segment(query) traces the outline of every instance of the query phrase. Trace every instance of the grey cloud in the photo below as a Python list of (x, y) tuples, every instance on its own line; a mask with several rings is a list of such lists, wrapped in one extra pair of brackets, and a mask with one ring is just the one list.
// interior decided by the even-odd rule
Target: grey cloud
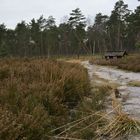
[[(43, 14), (46, 19), (49, 15), (53, 15), (56, 19), (57, 23), (59, 23), (63, 16), (68, 15), (71, 11), (71, 10), (76, 8), (79, 7), (85, 15), (86, 16), (90, 15), (90, 16), (94, 17), (96, 13), (101, 12), (102, 12), (105, 14), (110, 14), (111, 10), (112, 10), (116, 0), (0, 0), (0, 23), (2, 23), (4, 22), (8, 27), (13, 28), (14, 28), (16, 24), (22, 20), (26, 20), (28, 22), (33, 18), (37, 18), (41, 15)], [(129, 4), (129, 8), (132, 9), (133, 9), (139, 4), (137, 0), (125, 0), (125, 2)]]

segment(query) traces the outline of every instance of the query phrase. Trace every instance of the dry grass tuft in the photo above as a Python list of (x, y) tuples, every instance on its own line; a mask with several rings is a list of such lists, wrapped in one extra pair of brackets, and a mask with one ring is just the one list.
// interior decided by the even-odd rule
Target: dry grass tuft
[(101, 136), (102, 135), (103, 137), (107, 137), (111, 140), (114, 140), (116, 138), (127, 138), (128, 136), (140, 134), (140, 121), (135, 119), (136, 118), (128, 117), (130, 116), (122, 111), (122, 107), (119, 101), (114, 97), (113, 96), (112, 105), (114, 114), (111, 119), (111, 120), (109, 119), (107, 124), (105, 125), (99, 130)]
[(140, 121), (134, 119), (129, 117), (129, 116), (123, 113), (120, 113), (114, 117), (107, 126), (104, 127), (104, 129), (102, 129), (102, 134), (105, 136), (109, 136), (111, 140), (112, 140), (117, 137), (126, 137), (130, 135), (135, 135), (140, 133)]

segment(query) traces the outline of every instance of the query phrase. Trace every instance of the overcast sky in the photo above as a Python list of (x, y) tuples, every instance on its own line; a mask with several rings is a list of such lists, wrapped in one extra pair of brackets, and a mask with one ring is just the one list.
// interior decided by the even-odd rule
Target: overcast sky
[[(46, 19), (49, 15), (55, 16), (57, 24), (59, 24), (62, 20), (63, 16), (68, 15), (69, 15), (70, 11), (78, 7), (80, 8), (85, 16), (88, 17), (94, 18), (97, 13), (101, 12), (109, 15), (115, 4), (116, 0), (0, 0), (0, 24), (3, 23), (9, 28), (14, 28), (18, 22), (22, 21), (20, 20), (26, 20), (24, 21), (28, 22), (33, 18), (39, 18), (39, 16), (43, 14)], [(132, 10), (134, 10), (139, 3), (138, 0), (123, 0), (130, 6), (128, 7)]]

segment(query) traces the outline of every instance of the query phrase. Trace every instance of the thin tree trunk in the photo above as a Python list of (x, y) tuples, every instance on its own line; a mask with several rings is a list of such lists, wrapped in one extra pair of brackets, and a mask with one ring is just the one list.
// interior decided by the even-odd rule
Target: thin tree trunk
[(118, 28), (118, 32), (117, 45), (117, 49), (122, 49), (120, 45), (120, 21), (119, 23)]
[(109, 40), (110, 46), (110, 50), (113, 50), (112, 44), (112, 40), (111, 35), (109, 30)]

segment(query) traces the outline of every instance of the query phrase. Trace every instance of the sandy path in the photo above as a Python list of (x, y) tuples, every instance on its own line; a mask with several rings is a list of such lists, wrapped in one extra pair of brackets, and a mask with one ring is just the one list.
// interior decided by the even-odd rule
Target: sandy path
[(84, 61), (83, 60), (82, 65), (88, 69), (89, 76), (91, 81), (94, 81), (94, 75), (98, 75), (97, 76), (108, 81), (108, 83), (115, 83), (119, 85), (118, 88), (118, 89), (122, 96), (126, 96), (128, 98), (124, 100), (126, 101), (122, 101), (122, 103), (123, 111), (124, 111), (131, 116), (137, 119), (140, 119), (140, 87), (133, 87), (129, 85), (129, 82), (134, 81), (139, 81), (140, 83), (140, 73), (128, 72), (121, 70), (104, 66), (91, 65), (88, 61)]
[[(106, 82), (107, 81), (107, 85), (108, 84), (116, 83), (118, 85), (118, 89), (121, 94), (121, 96), (126, 97), (127, 97), (123, 102), (122, 98), (120, 101), (122, 105), (122, 110), (130, 116), (137, 119), (138, 120), (140, 120), (140, 87), (133, 87), (129, 85), (129, 82), (133, 81), (137, 81), (140, 82), (140, 73), (128, 72), (121, 70), (104, 66), (91, 65), (88, 61), (85, 61), (81, 62), (84, 67), (87, 68), (89, 76), (92, 85), (93, 84), (94, 84), (96, 80), (96, 83), (101, 84)], [(128, 136), (127, 140), (140, 140), (140, 135), (135, 135), (137, 136), (132, 135), (134, 136)], [(110, 109), (112, 109), (112, 107), (110, 108), (108, 106), (107, 112), (111, 110)], [(117, 138), (114, 140), (121, 140), (121, 138)], [(97, 76), (101, 79), (97, 79), (94, 77)], [(107, 80), (105, 81), (103, 80)]]

